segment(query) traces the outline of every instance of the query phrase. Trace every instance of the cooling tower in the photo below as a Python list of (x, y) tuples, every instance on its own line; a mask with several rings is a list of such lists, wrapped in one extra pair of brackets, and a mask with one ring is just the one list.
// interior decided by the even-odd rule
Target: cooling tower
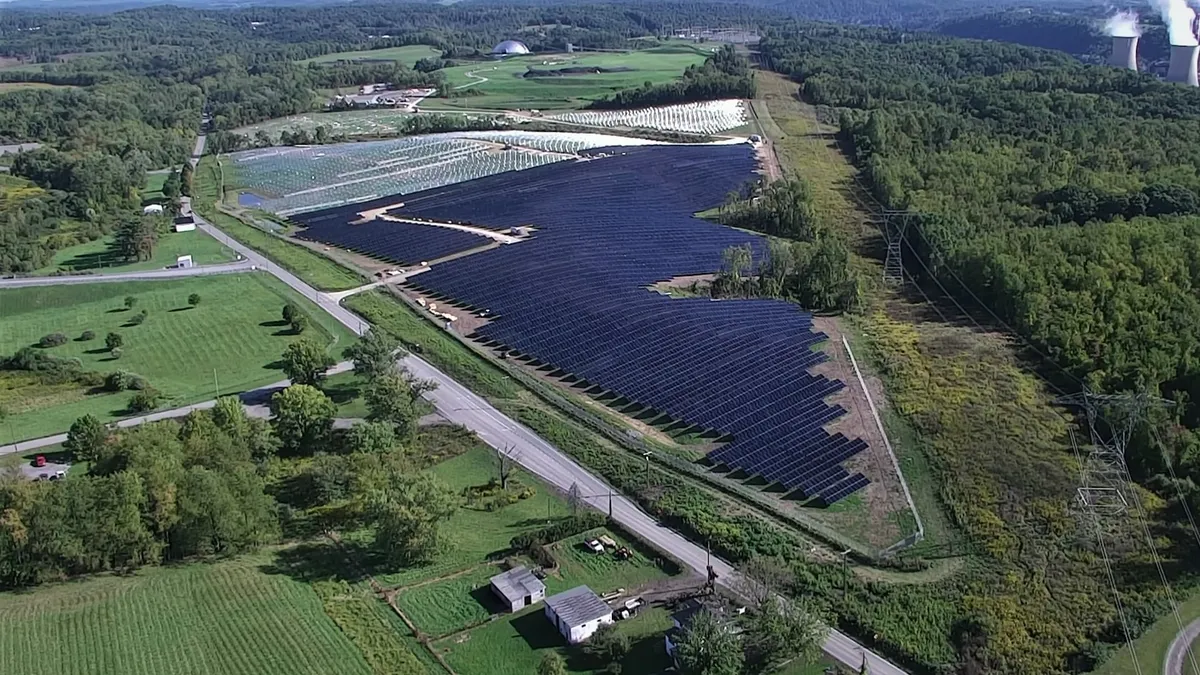
[(1170, 58), (1167, 80), (1171, 82), (1185, 83), (1190, 86), (1198, 86), (1197, 59), (1200, 54), (1200, 46), (1183, 46), (1171, 45)]
[(1137, 52), (1138, 36), (1129, 37), (1113, 36), (1112, 50), (1109, 61), (1109, 65), (1115, 67), (1137, 70)]

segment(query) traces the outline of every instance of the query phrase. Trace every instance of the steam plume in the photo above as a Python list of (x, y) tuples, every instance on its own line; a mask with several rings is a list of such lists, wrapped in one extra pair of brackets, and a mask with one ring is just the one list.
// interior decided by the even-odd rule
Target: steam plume
[(1174, 46), (1196, 46), (1198, 42), (1193, 25), (1196, 15), (1194, 10), (1187, 5), (1187, 0), (1151, 0), (1151, 4), (1159, 11), (1165, 24), (1168, 28), (1170, 44)]
[(1138, 37), (1141, 33), (1138, 23), (1139, 16), (1135, 11), (1126, 10), (1117, 13), (1107, 19), (1104, 26), (1105, 34), (1112, 37)]

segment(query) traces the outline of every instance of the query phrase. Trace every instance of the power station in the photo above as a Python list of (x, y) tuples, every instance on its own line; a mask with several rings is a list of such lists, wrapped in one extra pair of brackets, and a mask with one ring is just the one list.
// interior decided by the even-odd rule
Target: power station
[(1197, 69), (1197, 60), (1200, 55), (1200, 46), (1172, 45), (1170, 49), (1170, 59), (1167, 76), (1167, 81), (1185, 84), (1189, 86), (1200, 86)]
[(1113, 36), (1112, 52), (1108, 62), (1110, 66), (1134, 70), (1138, 70), (1137, 55), (1138, 36)]

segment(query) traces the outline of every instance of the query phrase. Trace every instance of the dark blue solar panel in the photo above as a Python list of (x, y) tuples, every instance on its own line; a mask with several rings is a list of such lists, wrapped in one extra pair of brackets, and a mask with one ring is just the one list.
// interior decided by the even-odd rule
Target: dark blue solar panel
[[(842, 463), (865, 448), (865, 443), (823, 429), (846, 411), (824, 401), (845, 385), (808, 372), (828, 357), (812, 347), (826, 338), (813, 330), (811, 315), (790, 303), (763, 299), (714, 301), (704, 298), (670, 298), (647, 289), (657, 281), (718, 271), (724, 248), (747, 243), (761, 255), (763, 238), (692, 217), (753, 176), (755, 158), (747, 146), (649, 146), (595, 151), (596, 158), (502, 174), (406, 196), (394, 215), (473, 224), (494, 229), (531, 225), (537, 229), (532, 239), (440, 264), (411, 281), (420, 290), (488, 313), (492, 320), (473, 337), (521, 353), (635, 402), (687, 422), (727, 434), (734, 439), (709, 457), (809, 496), (831, 497), (852, 484)], [(345, 242), (344, 225), (356, 212), (397, 203), (395, 196), (369, 203), (306, 214), (296, 220), (315, 224), (309, 235)], [(396, 258), (390, 243), (377, 238), (361, 242), (377, 255)]]
[(404, 265), (411, 265), (429, 261), (493, 243), (491, 239), (465, 231), (436, 226), (376, 219), (360, 224), (347, 224), (357, 218), (356, 213), (365, 210), (362, 205), (356, 205), (351, 211), (321, 212), (295, 215), (291, 218), (307, 227), (296, 238), (325, 243)]

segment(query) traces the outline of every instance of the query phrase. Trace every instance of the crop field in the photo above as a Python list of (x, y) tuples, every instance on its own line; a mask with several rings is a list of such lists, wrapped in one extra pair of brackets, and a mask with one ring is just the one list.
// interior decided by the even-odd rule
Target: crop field
[(95, 675), (329, 675), (369, 675), (371, 671), (360, 653), (324, 612), (321, 601), (308, 584), (261, 571), (271, 560), (270, 554), (223, 562), (147, 569), (128, 576), (111, 576), (44, 587), (33, 592), (0, 594), (0, 672), (16, 675), (60, 675), (68, 672)]
[(516, 171), (576, 158), (575, 153), (590, 148), (614, 145), (641, 145), (649, 141), (597, 134), (552, 133), (501, 131), (449, 133), (372, 142), (303, 147), (285, 147), (243, 151), (229, 156), (235, 183), (251, 195), (243, 198), (248, 205), (285, 215), (429, 189), (509, 171)]
[(300, 63), (330, 63), (340, 61), (348, 61), (365, 63), (387, 61), (397, 62), (410, 66), (423, 58), (440, 58), (441, 52), (435, 48), (425, 45), (406, 45), (402, 46), (371, 50), (352, 51), (332, 53), (300, 61)]
[[(279, 311), (288, 300), (308, 309), (312, 324), (305, 334), (326, 344), (335, 356), (353, 339), (349, 332), (278, 281), (263, 274), (237, 274), (153, 282), (122, 282), (0, 290), (0, 306), (4, 306), (4, 331), (0, 331), (0, 354), (10, 354), (50, 333), (63, 332), (70, 341), (47, 351), (55, 356), (80, 358), (84, 369), (108, 373), (120, 369), (144, 376), (175, 404), (212, 398), (218, 390), (225, 395), (284, 379), (275, 363), (287, 344), (296, 339), (279, 319)], [(40, 385), (23, 373), (3, 373), (0, 402), (11, 414), (0, 428), (0, 438), (22, 439), (66, 430), (74, 419), (89, 412), (109, 421), (126, 415), (128, 393), (87, 395), (79, 386)], [(103, 344), (108, 332), (118, 332), (124, 339), (120, 359), (113, 359)], [(149, 313), (141, 325), (129, 325), (129, 318), (144, 309)], [(138, 299), (134, 311), (125, 310), (122, 302), (127, 295)], [(201, 304), (190, 309), (186, 301), (192, 292), (201, 295)], [(92, 330), (97, 338), (85, 342), (78, 339), (85, 330)]]
[[(472, 110), (534, 109), (543, 111), (578, 108), (623, 89), (639, 86), (646, 82), (660, 84), (679, 78), (688, 66), (701, 63), (715, 46), (668, 45), (651, 49), (621, 53), (588, 53), (533, 55), (508, 58), (500, 62), (473, 63), (444, 70), (450, 90), (475, 89), (478, 94), (448, 98), (429, 99), (425, 106)], [(571, 72), (562, 69), (578, 69), (583, 72)]]
[(674, 131), (705, 134), (714, 134), (743, 126), (747, 121), (747, 113), (744, 101), (732, 99), (728, 100), (711, 101), (656, 107), (633, 110), (582, 111), (552, 115), (551, 119), (577, 124), (602, 127), (636, 127), (667, 131)]
[(55, 254), (50, 265), (34, 272), (33, 275), (48, 275), (63, 271), (102, 273), (109, 272), (126, 272), (159, 269), (175, 264), (178, 256), (191, 255), (196, 265), (207, 265), (236, 260), (236, 253), (202, 231), (196, 230), (191, 232), (162, 234), (159, 238), (151, 259), (144, 261), (127, 261), (113, 247), (114, 237), (110, 236), (58, 250)]

